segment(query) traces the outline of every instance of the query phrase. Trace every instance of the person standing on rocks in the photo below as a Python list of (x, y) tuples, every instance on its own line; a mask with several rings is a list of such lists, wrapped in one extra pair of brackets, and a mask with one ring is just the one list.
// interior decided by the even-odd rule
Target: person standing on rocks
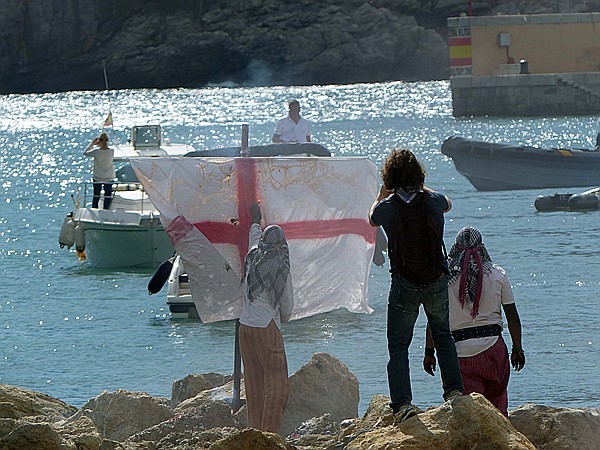
[[(450, 324), (457, 350), (466, 393), (476, 392), (482, 394), (508, 418), (508, 403), (507, 388), (509, 380), (511, 363), (515, 371), (519, 371), (525, 366), (525, 358), (521, 338), (521, 323), (508, 277), (503, 268), (493, 263), (482, 240), (480, 232), (475, 227), (464, 227), (458, 233), (448, 256), (449, 274), (449, 298)], [(423, 366), (427, 373), (434, 375), (436, 359), (431, 334), (428, 328)], [(509, 361), (508, 351), (502, 336), (502, 308), (505, 313), (513, 346)]]
[(243, 288), (243, 304), (240, 319), (240, 348), (244, 369), (244, 382), (249, 426), (265, 431), (278, 433), (288, 397), (288, 372), (287, 361), (281, 329), (281, 324), (289, 321), (293, 307), (293, 294), (288, 245), (282, 229), (276, 225), (269, 225), (263, 232), (260, 225), (261, 217), (260, 207), (255, 202), (250, 209), (252, 222), (249, 232), (249, 251), (245, 258), (242, 278)]
[(103, 205), (104, 209), (109, 209), (112, 199), (113, 182), (116, 176), (113, 162), (114, 156), (114, 150), (108, 147), (108, 135), (102, 132), (98, 137), (94, 138), (84, 151), (84, 155), (94, 159), (93, 166), (93, 193), (92, 208), (98, 208), (101, 193), (104, 189), (104, 200)]
[(289, 101), (288, 105), (289, 111), (288, 115), (277, 122), (276, 128), (272, 137), (272, 143), (302, 143), (311, 142), (310, 129), (310, 122), (302, 117), (300, 114), (300, 105), (298, 100), (294, 99)]
[(390, 405), (396, 421), (404, 421), (421, 411), (412, 403), (408, 351), (413, 335), (413, 329), (422, 303), (431, 327), (439, 357), (445, 400), (450, 400), (462, 394), (463, 387), (456, 349), (450, 332), (449, 321), (447, 277), (448, 270), (442, 249), (443, 245), (444, 214), (451, 209), (451, 201), (445, 196), (435, 192), (425, 186), (425, 172), (421, 164), (410, 150), (403, 149), (392, 151), (385, 161), (381, 172), (383, 184), (370, 210), (370, 223), (374, 226), (383, 226), (388, 238), (388, 253), (391, 269), (391, 287), (388, 300), (387, 321), (387, 333), (389, 356), (387, 369), (391, 401)]

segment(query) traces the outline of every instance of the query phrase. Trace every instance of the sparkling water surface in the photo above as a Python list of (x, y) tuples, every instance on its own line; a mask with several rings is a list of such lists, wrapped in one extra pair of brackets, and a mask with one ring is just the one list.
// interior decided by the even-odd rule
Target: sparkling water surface
[[(451, 197), (454, 207), (447, 217), (445, 240), (450, 246), (457, 231), (468, 224), (479, 228), (493, 260), (508, 270), (522, 320), (527, 364), (521, 373), (512, 373), (509, 388), (509, 408), (530, 402), (555, 406), (600, 407), (600, 238), (600, 212), (573, 212), (537, 213), (532, 205), (537, 195), (553, 194), (556, 189), (478, 193), (439, 150), (444, 139), (453, 134), (491, 141), (545, 146), (592, 147), (599, 128), (596, 116), (532, 118), (453, 118), (449, 82), (390, 83), (337, 86), (139, 90), (0, 96), (0, 271), (4, 288), (0, 300), (0, 382), (43, 392), (78, 406), (105, 390), (127, 389), (170, 398), (172, 381), (193, 373), (232, 373), (234, 322), (205, 324), (189, 319), (171, 319), (166, 304), (166, 291), (148, 297), (146, 287), (153, 270), (98, 270), (78, 260), (73, 250), (59, 249), (58, 236), (64, 215), (73, 208), (72, 195), (78, 180), (90, 180), (91, 160), (82, 156), (83, 149), (99, 131), (109, 108), (114, 114), (115, 134), (110, 140), (126, 142), (131, 125), (162, 124), (164, 137), (202, 149), (240, 144), (240, 123), (250, 123), (250, 145), (269, 142), (276, 121), (286, 113), (286, 99), (299, 98), (304, 116), (313, 122), (313, 138), (338, 156), (363, 155), (379, 166), (391, 147), (408, 147), (417, 153), (428, 171), (427, 184)], [(342, 360), (360, 381), (360, 414), (364, 412), (373, 394), (387, 394), (386, 304), (390, 278), (387, 267), (372, 266), (368, 299), (375, 311), (372, 315), (353, 314), (343, 310), (296, 321), (283, 327), (291, 374), (307, 362), (314, 352), (326, 352)], [(414, 402), (423, 408), (441, 403), (440, 374), (433, 378), (421, 371), (425, 320), (421, 312), (410, 352)], [(582, 192), (580, 187), (560, 192)]]

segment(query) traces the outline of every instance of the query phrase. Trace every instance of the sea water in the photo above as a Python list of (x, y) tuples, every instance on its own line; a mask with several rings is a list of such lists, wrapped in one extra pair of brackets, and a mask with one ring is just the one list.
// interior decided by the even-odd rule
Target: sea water
[[(326, 146), (337, 156), (364, 155), (379, 167), (391, 147), (407, 147), (415, 152), (427, 168), (427, 185), (448, 195), (455, 205), (446, 218), (445, 241), (450, 247), (457, 231), (467, 224), (479, 228), (493, 260), (508, 271), (523, 326), (523, 342), (527, 363), (521, 373), (512, 372), (509, 388), (509, 408), (530, 402), (555, 406), (600, 407), (600, 211), (538, 213), (532, 204), (537, 196), (555, 193), (554, 189), (478, 193), (439, 150), (446, 137), (456, 135), (498, 142), (545, 146), (592, 147), (599, 128), (596, 117), (488, 118), (453, 118), (448, 81), (300, 87), (215, 87), (199, 89), (136, 90), (0, 96), (0, 272), (2, 284), (0, 299), (0, 382), (40, 391), (78, 406), (105, 390), (127, 389), (169, 398), (173, 381), (192, 373), (233, 372), (234, 323), (201, 324), (198, 320), (170, 318), (165, 291), (149, 297), (146, 287), (153, 270), (98, 270), (77, 259), (73, 249), (59, 248), (58, 237), (63, 218), (72, 209), (76, 183), (91, 178), (91, 160), (81, 155), (86, 145), (101, 129), (105, 116), (112, 110), (115, 125), (110, 141), (126, 142), (132, 125), (161, 124), (166, 138), (202, 149), (240, 144), (242, 123), (250, 123), (250, 145), (269, 143), (276, 121), (287, 113), (287, 99), (299, 98), (304, 116), (312, 121), (313, 140)], [(326, 352), (341, 360), (360, 381), (360, 414), (364, 412), (373, 394), (387, 394), (386, 304), (390, 280), (387, 266), (372, 268), (369, 283), (369, 303), (375, 310), (370, 316), (341, 310), (292, 322), (283, 328), (291, 375), (317, 352)], [(421, 312), (410, 351), (414, 403), (424, 408), (442, 402), (439, 372), (434, 378), (422, 372), (425, 316)], [(582, 192), (577, 188), (559, 192)]]

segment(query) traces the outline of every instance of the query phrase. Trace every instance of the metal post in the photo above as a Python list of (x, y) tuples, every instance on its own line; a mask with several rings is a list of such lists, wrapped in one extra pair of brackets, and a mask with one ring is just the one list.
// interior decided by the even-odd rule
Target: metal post
[(249, 125), (247, 124), (242, 124), (242, 135), (241, 152), (241, 156), (246, 157), (248, 156), (249, 150), (248, 144), (249, 138)]
[(234, 413), (238, 411), (242, 407), (242, 402), (240, 397), (241, 385), (241, 356), (239, 342), (239, 330), (240, 324), (239, 319), (236, 319), (235, 332), (234, 357), (234, 369), (233, 378), (234, 382), (233, 387), (233, 398), (232, 405)]
[[(233, 377), (234, 381), (233, 390), (233, 398), (232, 405), (234, 413), (237, 411), (244, 405), (240, 397), (241, 385), (241, 355), (239, 341), (239, 330), (240, 324), (239, 319), (236, 319), (235, 332), (234, 355), (234, 370)], [(242, 124), (242, 132), (241, 155), (243, 157), (248, 157), (249, 155), (248, 141), (249, 135), (249, 124)]]

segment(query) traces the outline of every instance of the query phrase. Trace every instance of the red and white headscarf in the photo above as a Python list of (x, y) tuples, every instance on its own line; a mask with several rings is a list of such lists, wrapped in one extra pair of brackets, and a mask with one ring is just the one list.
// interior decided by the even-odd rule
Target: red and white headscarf
[(473, 318), (477, 316), (479, 308), (479, 302), (481, 294), (483, 274), (491, 271), (492, 261), (483, 243), (480, 232), (475, 227), (464, 227), (458, 232), (454, 243), (448, 255), (448, 265), (450, 273), (448, 286), (460, 280), (459, 293), (459, 299), (464, 309), (465, 300), (472, 308), (471, 315)]

